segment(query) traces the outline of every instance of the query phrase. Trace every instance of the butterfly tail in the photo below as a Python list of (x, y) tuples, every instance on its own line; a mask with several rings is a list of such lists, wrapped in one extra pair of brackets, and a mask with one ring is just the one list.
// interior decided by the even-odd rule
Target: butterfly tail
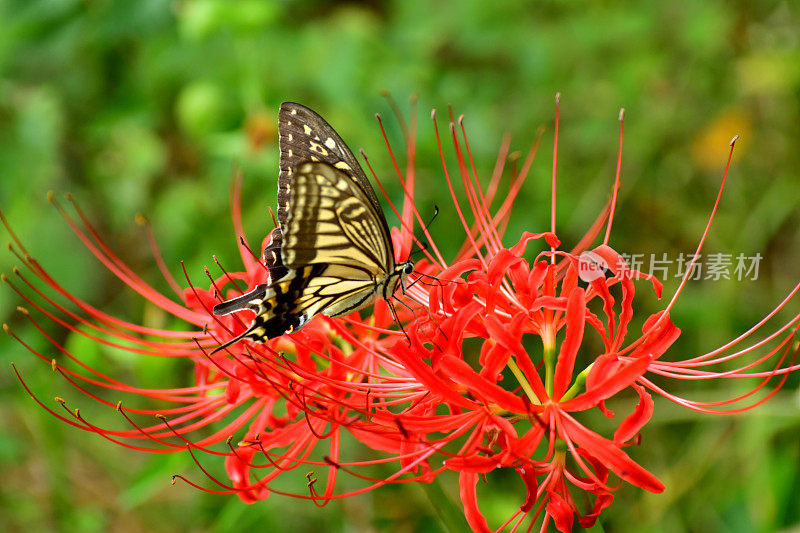
[(239, 335), (225, 342), (216, 348), (210, 353), (213, 354), (245, 339), (258, 343), (262, 343), (286, 333), (290, 333), (299, 329), (308, 322), (309, 316), (302, 314), (286, 314), (282, 315), (273, 315), (268, 318), (264, 315), (259, 315), (255, 317), (248, 329)]
[(213, 314), (219, 316), (225, 315), (242, 310), (249, 310), (258, 312), (260, 306), (266, 295), (268, 285), (260, 284), (249, 292), (240, 296), (216, 305), (213, 307)]
[[(297, 309), (295, 301), (310, 278), (296, 275), (296, 271), (289, 271), (289, 274), (278, 283), (271, 285), (259, 285), (247, 293), (217, 305), (212, 309), (215, 315), (224, 315), (243, 310), (247, 310), (257, 313), (252, 322), (244, 332), (217, 347), (212, 354), (245, 339), (255, 342), (262, 343), (279, 336), (296, 331), (306, 324), (310, 318), (309, 314), (303, 309)], [(312, 270), (318, 273), (319, 267), (307, 267), (306, 275), (311, 275)]]

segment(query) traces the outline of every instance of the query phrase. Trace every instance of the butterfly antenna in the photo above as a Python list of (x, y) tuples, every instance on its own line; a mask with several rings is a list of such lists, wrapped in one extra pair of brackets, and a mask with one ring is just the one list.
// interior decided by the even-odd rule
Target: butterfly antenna
[(429, 244), (425, 242), (422, 242), (418, 248), (417, 250), (413, 251), (409, 254), (409, 258), (412, 258), (418, 255), (423, 253), (429, 248)]
[[(419, 238), (413, 239), (418, 243), (419, 249), (409, 254), (409, 258), (410, 258), (417, 254), (424, 253), (430, 246), (430, 242), (424, 242)], [(438, 205), (434, 204), (434, 212), (427, 224), (425, 225), (425, 229), (428, 229), (432, 224), (434, 220), (438, 217), (439, 211)], [(424, 237), (424, 231), (423, 233), (423, 239)]]
[(426, 225), (425, 227), (428, 228), (432, 225), (433, 221), (437, 218), (439, 213), (439, 209), (437, 204), (434, 204), (434, 212), (430, 219)]

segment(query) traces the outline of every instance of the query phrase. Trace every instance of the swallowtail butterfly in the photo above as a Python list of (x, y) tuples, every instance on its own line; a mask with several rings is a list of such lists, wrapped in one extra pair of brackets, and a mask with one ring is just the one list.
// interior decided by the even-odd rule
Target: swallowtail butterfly
[(219, 350), (244, 339), (261, 342), (298, 330), (317, 314), (333, 317), (347, 315), (370, 304), (378, 297), (389, 300), (400, 285), (405, 291), (405, 279), (414, 269), (412, 261), (396, 264), (388, 226), (373, 188), (353, 154), (335, 130), (317, 113), (298, 103), (285, 102), (279, 107), (280, 169), (278, 183), (278, 226), (271, 233), (271, 243), (265, 247), (263, 257), (270, 274), (270, 283), (259, 285), (245, 294), (213, 307), (214, 315), (223, 315), (242, 310), (251, 310), (257, 314), (246, 331), (217, 348)]

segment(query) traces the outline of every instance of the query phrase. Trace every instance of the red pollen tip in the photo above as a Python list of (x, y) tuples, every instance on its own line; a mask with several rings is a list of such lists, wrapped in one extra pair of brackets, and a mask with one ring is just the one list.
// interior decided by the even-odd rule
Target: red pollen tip
[(730, 142), (730, 146), (733, 147), (736, 141), (738, 140), (739, 136), (738, 134), (734, 136)]

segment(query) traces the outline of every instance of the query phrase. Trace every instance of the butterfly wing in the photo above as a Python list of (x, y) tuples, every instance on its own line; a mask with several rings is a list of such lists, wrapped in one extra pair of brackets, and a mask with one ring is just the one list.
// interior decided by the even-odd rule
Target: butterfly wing
[(289, 268), (297, 268), (302, 265), (318, 263), (351, 267), (373, 277), (385, 274), (395, 268), (389, 234), (382, 211), (374, 206), (362, 187), (348, 174), (326, 163), (308, 162), (298, 166), (293, 181), (293, 189), (284, 231), (283, 259)]
[(258, 314), (248, 330), (219, 349), (245, 338), (260, 342), (298, 329), (316, 315), (340, 316), (351, 313), (372, 302), (388, 275), (396, 269), (390, 238), (382, 211), (376, 209), (358, 182), (347, 173), (325, 162), (306, 162), (293, 169), (292, 182), (285, 221), (281, 226), (284, 232), (281, 254), (288, 273), (267, 287), (260, 286), (243, 296), (215, 307), (214, 314), (224, 314), (246, 308)]
[(321, 162), (326, 163), (346, 173), (354, 180), (376, 210), (381, 211), (381, 206), (369, 181), (352, 152), (338, 134), (320, 115), (303, 105), (292, 102), (285, 102), (280, 105), (279, 116), (279, 141), (280, 153), (278, 195), (278, 221), (284, 223), (287, 217), (293, 171), (301, 164), (308, 162)]
[(330, 316), (341, 316), (357, 310), (373, 300), (379, 285), (395, 267), (391, 243), (382, 211), (375, 208), (357, 181), (347, 173), (323, 162), (308, 162), (297, 166), (295, 172), (286, 223), (282, 255), (287, 266), (295, 271), (314, 265), (314, 278), (304, 285), (304, 289), (297, 299), (297, 312), (309, 316), (320, 313)]
[[(284, 231), (282, 227), (286, 222), (289, 210), (289, 203), (293, 181), (292, 177), (295, 167), (309, 161), (326, 163), (350, 175), (374, 208), (380, 212), (380, 204), (367, 178), (352, 152), (333, 128), (318, 114), (305, 106), (292, 102), (285, 102), (280, 105), (279, 116), (279, 141), (280, 155), (277, 202), (279, 226), (272, 231), (270, 244), (264, 248), (264, 258), (272, 280), (281, 279), (287, 272), (281, 253)], [(386, 222), (382, 219), (383, 225), (388, 233)]]

